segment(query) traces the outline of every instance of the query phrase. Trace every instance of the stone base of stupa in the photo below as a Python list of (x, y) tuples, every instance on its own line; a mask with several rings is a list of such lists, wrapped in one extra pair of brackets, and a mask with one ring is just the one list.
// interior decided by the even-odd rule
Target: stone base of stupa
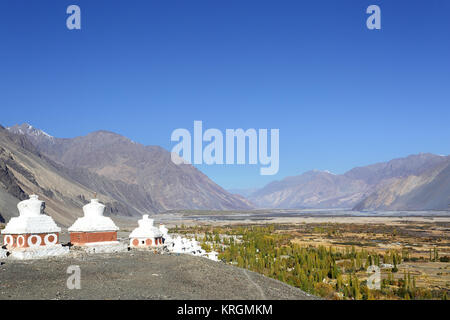
[(69, 253), (69, 247), (63, 247), (60, 243), (55, 245), (49, 245), (36, 247), (20, 248), (15, 248), (9, 251), (10, 253), (9, 259), (25, 260), (32, 259), (40, 259), (45, 258), (65, 255)]
[(128, 248), (132, 251), (145, 252), (149, 252), (157, 254), (165, 254), (169, 253), (169, 251), (165, 245), (160, 245), (162, 246), (156, 246), (138, 247), (130, 247)]
[(0, 259), (4, 259), (7, 258), (8, 254), (7, 256), (7, 250), (0, 248)]
[(124, 243), (122, 243), (118, 241), (108, 241), (104, 242), (101, 242), (85, 243), (82, 245), (74, 245), (72, 246), (72, 250), (83, 251), (89, 253), (107, 253), (124, 252), (128, 251), (128, 246)]

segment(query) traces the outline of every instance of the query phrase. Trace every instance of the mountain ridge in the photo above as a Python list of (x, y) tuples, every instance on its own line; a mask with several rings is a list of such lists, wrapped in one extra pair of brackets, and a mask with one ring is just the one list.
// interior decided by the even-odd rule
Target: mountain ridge
[(384, 186), (378, 189), (360, 202), (354, 206), (354, 210), (362, 211), (363, 210), (450, 210), (450, 161), (436, 166), (422, 173), (401, 178), (396, 178), (390, 181)]
[[(56, 138), (28, 124), (21, 124), (6, 129), (15, 143), (44, 159), (64, 175), (89, 189), (95, 190), (116, 202), (115, 209), (111, 209), (112, 214), (123, 210), (125, 215), (134, 216), (149, 212), (154, 213), (177, 210), (248, 210), (256, 207), (273, 209), (340, 208), (359, 210), (397, 210), (448, 209), (446, 189), (448, 185), (445, 167), (450, 161), (450, 157), (428, 153), (421, 153), (391, 160), (353, 168), (342, 174), (335, 174), (327, 171), (311, 170), (298, 175), (271, 182), (259, 189), (234, 189), (226, 191), (212, 181), (198, 169), (189, 164), (174, 165), (170, 159), (170, 152), (159, 146), (146, 146), (135, 142), (119, 134), (106, 130), (97, 130), (86, 135), (73, 138)], [(445, 190), (443, 194), (432, 187)], [(8, 173), (4, 170), (3, 174), (7, 180)]]
[(159, 213), (168, 210), (202, 209), (219, 210), (252, 209), (252, 204), (242, 197), (230, 194), (215, 183), (195, 167), (189, 164), (176, 165), (171, 161), (170, 152), (159, 146), (145, 146), (119, 134), (105, 130), (97, 130), (86, 135), (73, 138), (58, 138), (38, 132), (36, 128), (28, 124), (23, 124), (8, 128), (8, 131), (29, 138), (36, 150), (47, 157), (58, 165), (60, 170), (82, 185), (98, 190), (121, 203), (134, 209), (134, 214), (151, 213)]
[[(18, 215), (17, 206), (18, 202), (27, 198), (31, 194), (38, 194), (40, 198), (46, 202), (46, 211), (60, 224), (67, 227), (74, 219), (82, 215), (81, 208), (94, 193), (94, 191), (76, 182), (56, 168), (53, 162), (37, 152), (25, 136), (12, 133), (2, 128), (0, 132), (0, 212), (3, 221)], [(102, 194), (97, 195), (107, 206), (107, 213), (115, 211), (114, 206), (118, 204), (111, 198)]]
[[(429, 202), (428, 206), (412, 205), (401, 201), (395, 206), (391, 206), (379, 199), (377, 206), (375, 200), (369, 201), (385, 190), (385, 199), (395, 197), (395, 194), (399, 195), (399, 191), (394, 188), (393, 183), (417, 176), (423, 175), (422, 179), (431, 174), (432, 170), (440, 166), (444, 166), (450, 161), (450, 157), (425, 153), (414, 154), (406, 157), (393, 159), (386, 162), (381, 162), (362, 167), (356, 167), (340, 175), (333, 174), (326, 171), (311, 170), (296, 176), (290, 176), (278, 181), (273, 181), (264, 187), (249, 195), (248, 199), (260, 207), (289, 209), (298, 208), (337, 208), (359, 210), (390, 210), (394, 209), (401, 210), (418, 208), (423, 209), (447, 209), (443, 204), (446, 200), (435, 200), (436, 206)], [(393, 198), (388, 202), (393, 204)], [(441, 198), (446, 196), (442, 194)], [(413, 201), (412, 197), (409, 201)]]

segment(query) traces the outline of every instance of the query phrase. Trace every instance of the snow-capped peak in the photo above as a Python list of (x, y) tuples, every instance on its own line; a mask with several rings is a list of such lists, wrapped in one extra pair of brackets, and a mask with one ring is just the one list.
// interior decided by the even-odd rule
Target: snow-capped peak
[(11, 132), (37, 138), (42, 137), (53, 141), (54, 139), (55, 138), (42, 130), (35, 128), (31, 125), (27, 123), (25, 123), (21, 125), (16, 125), (11, 127), (7, 127), (6, 129)]
[(311, 172), (320, 173), (329, 173), (327, 174), (336, 175), (328, 170), (322, 170), (314, 169), (310, 171), (313, 171)]

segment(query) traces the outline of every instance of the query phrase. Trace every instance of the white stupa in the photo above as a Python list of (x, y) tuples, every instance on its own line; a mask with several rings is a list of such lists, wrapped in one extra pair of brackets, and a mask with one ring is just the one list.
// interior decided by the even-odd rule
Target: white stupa
[(169, 233), (168, 234), (168, 230), (165, 226), (165, 225), (160, 223), (159, 230), (161, 232), (163, 240), (163, 243), (166, 244), (173, 242), (173, 240)]
[(162, 232), (158, 228), (153, 225), (154, 220), (149, 218), (149, 215), (143, 215), (143, 218), (138, 221), (138, 227), (132, 231), (133, 232), (129, 235), (130, 241), (130, 247), (155, 247), (159, 246), (163, 244), (163, 236)]
[(70, 233), (70, 240), (71, 244), (77, 247), (81, 247), (90, 252), (114, 252), (126, 250), (126, 245), (120, 244), (117, 240), (117, 231), (120, 229), (114, 224), (113, 220), (109, 217), (104, 216), (105, 205), (101, 204), (98, 199), (91, 199), (91, 202), (83, 206), (84, 216), (76, 220), (74, 224), (67, 229)]
[(169, 250), (175, 253), (186, 253), (186, 248), (185, 239), (180, 236), (177, 236), (173, 241), (172, 245), (169, 248)]
[(218, 258), (218, 253), (216, 251), (212, 251), (208, 253), (207, 254), (207, 258), (214, 261), (218, 262), (219, 261)]
[(179, 236), (175, 238), (173, 242), (173, 246), (171, 247), (171, 251), (175, 253), (185, 253), (195, 255), (202, 255), (206, 254), (206, 251), (199, 246), (197, 242), (197, 241), (185, 238)]
[(181, 254), (181, 253), (208, 258), (214, 261), (218, 261), (218, 253), (214, 251), (208, 252), (201, 247), (195, 239), (191, 239), (180, 237), (182, 236), (178, 236), (172, 240), (172, 241), (167, 247), (169, 251), (174, 253)]
[(2, 248), (0, 248), (0, 259), (6, 259), (8, 255), (7, 252), (7, 250)]
[(130, 247), (151, 247), (163, 244), (165, 249), (169, 252), (180, 254), (187, 254), (204, 257), (218, 262), (217, 258), (218, 254), (216, 251), (206, 252), (195, 239), (190, 239), (178, 236), (174, 238), (169, 234), (167, 229), (164, 224), (160, 224), (159, 228), (154, 227), (153, 223), (153, 219), (149, 219), (148, 215), (144, 215), (142, 219), (138, 221), (139, 225), (130, 235)]
[(8, 251), (11, 251), (11, 258), (24, 259), (29, 259), (60, 255), (68, 253), (69, 249), (59, 244), (59, 233), (61, 230), (56, 224), (52, 218), (44, 213), (45, 207), (45, 202), (38, 199), (38, 195), (30, 195), (30, 199), (19, 202), (17, 206), (19, 211), (19, 217), (13, 217), (1, 232), (4, 235), (3, 239)]

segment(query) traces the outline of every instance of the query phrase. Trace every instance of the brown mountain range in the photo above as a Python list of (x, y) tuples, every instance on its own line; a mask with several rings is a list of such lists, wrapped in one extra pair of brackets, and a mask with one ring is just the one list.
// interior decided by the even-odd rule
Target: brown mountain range
[(224, 190), (190, 164), (175, 165), (171, 161), (169, 152), (158, 146), (144, 146), (112, 132), (99, 131), (80, 137), (69, 139), (53, 137), (40, 130), (25, 124), (4, 129), (0, 127), (0, 220), (16, 214), (15, 204), (31, 193), (37, 193), (46, 200), (50, 213), (66, 225), (81, 213), (80, 207), (96, 192), (107, 205), (108, 214), (119, 216), (137, 216), (144, 213), (159, 213), (168, 210), (202, 209), (215, 210), (247, 210), (253, 208), (252, 202), (259, 208), (352, 208), (356, 210), (448, 210), (450, 202), (450, 157), (423, 153), (363, 167), (358, 167), (340, 175), (316, 170), (270, 183), (261, 189), (248, 193), (248, 199)]
[(362, 201), (355, 205), (354, 210), (450, 210), (450, 161), (439, 164), (420, 174), (412, 174), (406, 177), (400, 178), (394, 178), (362, 200)]
[(337, 175), (322, 171), (310, 171), (298, 176), (288, 177), (282, 180), (270, 183), (263, 188), (251, 194), (248, 199), (260, 207), (275, 208), (352, 208), (356, 210), (447, 210), (450, 203), (450, 183), (448, 174), (450, 161), (450, 157), (431, 154), (422, 153), (419, 154), (362, 167), (355, 168), (341, 175)]
[(201, 209), (220, 210), (229, 210), (248, 209), (252, 208), (252, 204), (240, 196), (230, 194), (212, 181), (205, 175), (190, 164), (175, 165), (171, 160), (169, 152), (158, 146), (144, 146), (120, 135), (106, 131), (97, 131), (87, 135), (70, 139), (53, 137), (27, 124), (13, 126), (6, 130), (11, 134), (26, 138), (35, 151), (42, 155), (51, 162), (56, 170), (83, 186), (106, 196), (121, 205), (110, 208), (117, 215), (139, 215), (143, 213), (158, 213), (167, 210)]
[[(58, 223), (67, 226), (83, 213), (80, 209), (93, 195), (94, 191), (80, 184), (58, 169), (55, 163), (40, 153), (36, 149), (25, 136), (12, 133), (0, 126), (0, 221), (4, 222), (13, 216), (17, 216), (17, 203), (21, 200), (28, 198), (28, 194), (38, 194), (46, 203), (46, 212), (55, 218)], [(100, 199), (107, 204), (108, 212), (116, 211), (122, 205), (113, 199), (103, 194), (99, 194)]]

